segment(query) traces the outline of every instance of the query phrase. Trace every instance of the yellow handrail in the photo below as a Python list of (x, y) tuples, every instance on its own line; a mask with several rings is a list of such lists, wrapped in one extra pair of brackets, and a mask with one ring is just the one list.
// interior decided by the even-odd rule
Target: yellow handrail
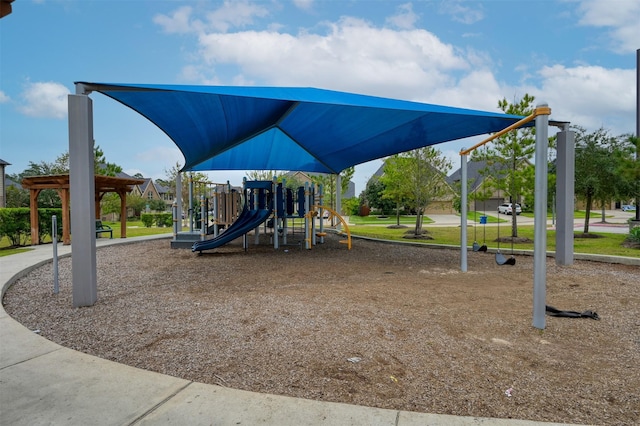
[[(342, 216), (332, 209), (328, 207), (321, 205), (313, 205), (312, 208), (314, 210), (326, 210), (330, 213), (329, 220), (333, 216), (337, 217), (343, 225), (346, 233), (347, 237), (346, 243), (349, 250), (351, 249), (351, 237), (349, 228), (347, 223)], [(344, 241), (339, 241), (342, 242)]]
[(461, 155), (467, 155), (474, 150), (514, 129), (518, 128), (534, 119), (539, 115), (550, 115), (552, 110), (548, 107), (544, 106), (545, 107), (537, 107), (532, 114), (528, 116), (492, 135), (470, 148), (465, 150), (461, 150), (459, 154)]

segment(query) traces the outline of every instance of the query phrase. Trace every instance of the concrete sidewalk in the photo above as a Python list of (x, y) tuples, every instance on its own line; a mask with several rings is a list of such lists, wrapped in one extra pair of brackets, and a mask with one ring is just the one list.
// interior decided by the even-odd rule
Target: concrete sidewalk
[[(359, 425), (415, 426), (420, 425), (538, 425), (543, 423), (520, 420), (464, 417), (409, 412), (316, 401), (249, 392), (193, 382), (119, 364), (72, 350), (47, 340), (13, 320), (1, 307), (0, 315), (0, 425), (134, 425), (138, 424), (183, 425)], [(0, 258), (0, 283), (3, 295), (13, 282), (34, 268), (52, 260), (53, 248), (51, 244), (39, 246), (27, 252)], [(97, 239), (97, 246), (132, 243), (155, 238), (169, 238), (162, 236), (121, 239)], [(58, 257), (70, 256), (72, 247), (58, 245)]]

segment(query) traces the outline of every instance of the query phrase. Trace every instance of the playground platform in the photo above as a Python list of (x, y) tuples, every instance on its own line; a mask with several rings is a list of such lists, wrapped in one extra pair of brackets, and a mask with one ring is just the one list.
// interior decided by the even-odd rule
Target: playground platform
[[(317, 401), (250, 392), (199, 383), (131, 367), (65, 348), (42, 337), (18, 323), (0, 307), (0, 424), (19, 426), (52, 424), (59, 425), (212, 425), (361, 425), (378, 426), (454, 425), (459, 426), (484, 425), (501, 425), (528, 426), (550, 424), (523, 420), (466, 417), (410, 412)], [(33, 269), (52, 260), (52, 245), (41, 245), (30, 251), (0, 258), (0, 283), (3, 295), (12, 282)], [(156, 238), (170, 238), (171, 234), (127, 239), (97, 239), (98, 247), (113, 244), (133, 243)], [(58, 256), (71, 256), (71, 246), (59, 245)]]

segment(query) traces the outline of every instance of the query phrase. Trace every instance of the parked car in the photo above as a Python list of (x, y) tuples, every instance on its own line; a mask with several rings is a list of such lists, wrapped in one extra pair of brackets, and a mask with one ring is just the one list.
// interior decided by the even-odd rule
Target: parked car
[(622, 205), (622, 211), (627, 212), (631, 212), (636, 211), (636, 206), (632, 205)]
[[(504, 214), (511, 215), (513, 212), (512, 203), (504, 203), (498, 206), (498, 213), (500, 214)], [(520, 215), (522, 211), (520, 204), (516, 204), (516, 215)]]

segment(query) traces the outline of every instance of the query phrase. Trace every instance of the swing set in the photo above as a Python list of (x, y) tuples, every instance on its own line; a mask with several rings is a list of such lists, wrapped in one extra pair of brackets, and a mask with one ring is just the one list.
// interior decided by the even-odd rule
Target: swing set
[[(531, 121), (540, 115), (550, 115), (551, 111), (546, 105), (535, 108), (534, 113), (494, 134), (470, 148), (459, 152), (462, 158), (466, 163), (466, 156), (470, 153), (478, 148), (511, 131), (518, 128)], [(496, 264), (501, 265), (508, 265), (513, 266), (517, 262), (514, 256), (513, 237), (511, 240), (511, 257), (507, 258), (501, 253), (500, 246), (500, 218), (498, 221), (498, 234), (497, 241), (498, 245), (495, 257)], [(476, 232), (476, 227), (474, 227), (474, 238), (473, 251), (487, 251), (486, 244), (481, 245), (477, 243)], [(462, 168), (462, 180), (466, 180), (466, 166)], [(466, 196), (466, 189), (463, 189), (463, 196)], [(466, 265), (464, 265), (462, 270), (466, 270)], [(486, 222), (486, 211), (484, 216)], [(466, 256), (463, 261), (466, 263)], [(486, 227), (486, 223), (482, 224)], [(475, 212), (474, 219), (475, 221)], [(485, 234), (486, 237), (486, 229)]]

